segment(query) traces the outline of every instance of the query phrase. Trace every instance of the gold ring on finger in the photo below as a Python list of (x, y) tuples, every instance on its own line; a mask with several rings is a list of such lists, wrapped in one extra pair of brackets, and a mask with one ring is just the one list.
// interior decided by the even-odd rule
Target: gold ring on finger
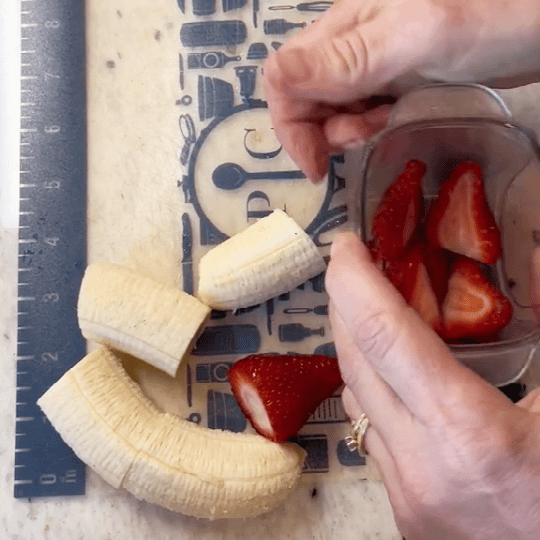
[(352, 422), (352, 433), (344, 438), (347, 447), (351, 452), (356, 450), (360, 455), (367, 455), (368, 453), (365, 447), (365, 436), (370, 424), (369, 419), (365, 413), (362, 413), (356, 422)]

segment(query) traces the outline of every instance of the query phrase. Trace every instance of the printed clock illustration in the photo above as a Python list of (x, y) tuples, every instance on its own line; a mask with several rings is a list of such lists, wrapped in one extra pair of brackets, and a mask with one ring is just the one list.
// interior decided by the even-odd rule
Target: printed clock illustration
[(261, 101), (254, 101), (231, 108), (228, 115), (214, 119), (201, 133), (194, 146), (190, 159), (187, 172), (182, 183), (187, 201), (193, 204), (200, 218), (201, 226), (201, 244), (216, 244), (231, 236), (255, 220), (268, 214), (275, 208), (283, 209), (307, 231), (315, 233), (317, 228), (333, 217), (333, 213), (329, 211), (329, 200), (337, 188), (335, 175), (326, 183), (313, 185), (295, 165), (285, 152), (275, 137), (265, 103)]

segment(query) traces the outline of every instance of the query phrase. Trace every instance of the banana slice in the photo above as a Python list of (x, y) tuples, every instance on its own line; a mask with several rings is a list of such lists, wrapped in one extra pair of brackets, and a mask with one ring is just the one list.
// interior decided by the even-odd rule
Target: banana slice
[(101, 347), (89, 354), (63, 375), (37, 402), (55, 429), (80, 458), (114, 488), (124, 488), (136, 497), (184, 514), (201, 518), (246, 518), (265, 513), (280, 504), (291, 494), (298, 482), (306, 453), (299, 447), (291, 443), (275, 444), (258, 435), (215, 430), (198, 426), (175, 415), (159, 411), (142, 393), (140, 388), (127, 374), (122, 366), (122, 354)]
[(317, 247), (310, 237), (294, 220), (281, 210), (276, 209), (268, 216), (260, 219), (246, 229), (223, 242), (205, 254), (199, 262), (199, 278), (197, 296), (204, 304), (216, 309), (235, 309), (258, 304), (292, 290), (306, 281), (324, 271), (326, 267), (324, 260)]
[(78, 300), (78, 321), (82, 334), (86, 339), (100, 343), (128, 353), (173, 376), (175, 375), (185, 353), (192, 343), (198, 331), (209, 315), (211, 310), (194, 297), (176, 288), (162, 284), (120, 265), (109, 263), (93, 263), (87, 267), (82, 282)]

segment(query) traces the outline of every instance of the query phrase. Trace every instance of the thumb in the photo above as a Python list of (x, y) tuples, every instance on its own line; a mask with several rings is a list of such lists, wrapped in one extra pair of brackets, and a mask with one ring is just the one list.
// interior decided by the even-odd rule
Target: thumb
[(343, 321), (343, 325), (362, 356), (405, 404), (411, 413), (420, 418), (430, 416), (433, 411), (446, 409), (457, 402), (463, 404), (465, 410), (475, 409), (479, 411), (494, 405), (507, 405), (507, 399), (483, 380), (456, 360), (446, 345), (419, 317), (372, 262), (367, 249), (354, 233), (343, 232), (336, 236), (332, 245), (331, 258), (326, 274), (326, 288), (333, 306)]
[(426, 7), (427, 3), (405, 0), (383, 3), (366, 0), (363, 4), (355, 0), (342, 0), (333, 5), (319, 20), (305, 31), (296, 35), (269, 57), (266, 69), (270, 84), (277, 86), (284, 92), (308, 99), (323, 101), (327, 103), (346, 103), (374, 94), (399, 76), (411, 71), (424, 62), (431, 48), (427, 45), (433, 42), (436, 25), (435, 16)]

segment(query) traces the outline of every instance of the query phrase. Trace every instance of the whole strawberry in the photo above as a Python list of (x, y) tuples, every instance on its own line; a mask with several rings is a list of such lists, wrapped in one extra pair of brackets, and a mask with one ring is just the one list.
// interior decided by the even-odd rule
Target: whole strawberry
[(297, 434), (320, 403), (334, 393), (343, 383), (338, 366), (337, 359), (321, 355), (290, 354), (286, 355), (262, 354), (254, 354), (238, 361), (229, 369), (228, 376), (232, 391), (241, 409), (256, 431), (263, 436), (275, 442), (282, 442)]

